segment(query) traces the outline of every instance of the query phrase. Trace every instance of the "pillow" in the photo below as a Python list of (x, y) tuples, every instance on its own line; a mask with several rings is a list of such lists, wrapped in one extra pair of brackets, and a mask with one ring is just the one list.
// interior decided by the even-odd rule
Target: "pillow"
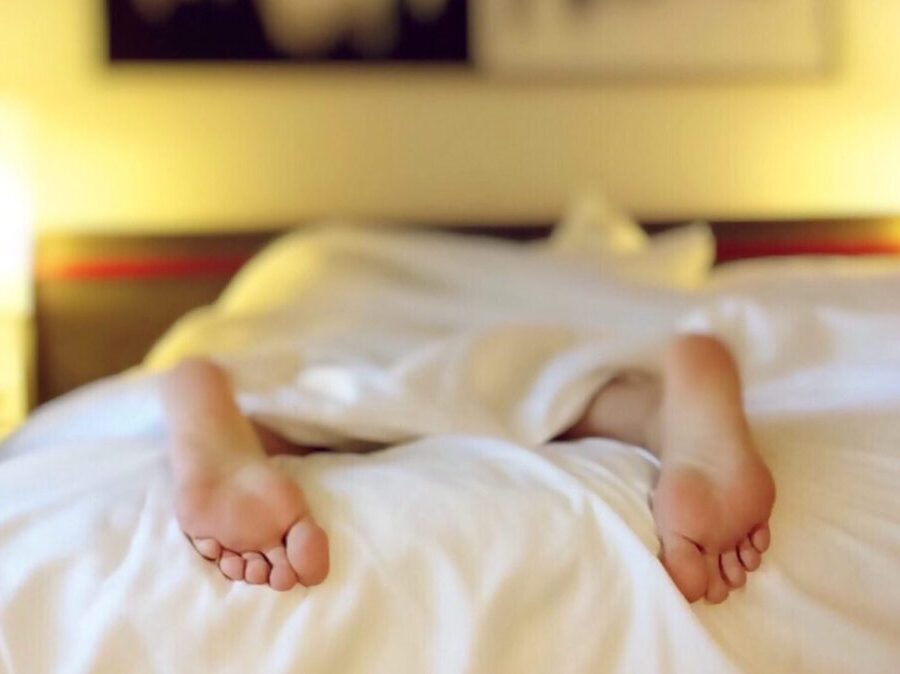
[(715, 260), (716, 249), (713, 234), (706, 223), (694, 223), (650, 237), (634, 220), (603, 197), (591, 197), (577, 202), (553, 233), (549, 246), (554, 253), (599, 264), (611, 276), (638, 283), (682, 289), (698, 289), (706, 283)]

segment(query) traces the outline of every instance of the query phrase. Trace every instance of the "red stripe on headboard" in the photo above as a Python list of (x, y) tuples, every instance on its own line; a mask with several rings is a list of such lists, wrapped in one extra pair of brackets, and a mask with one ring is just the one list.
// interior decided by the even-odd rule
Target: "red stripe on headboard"
[(717, 258), (720, 263), (742, 259), (775, 256), (810, 255), (844, 255), (855, 256), (878, 255), (900, 255), (900, 241), (817, 241), (813, 240), (771, 241), (762, 240), (750, 241), (734, 241), (720, 240), (717, 244)]
[[(99, 258), (66, 262), (44, 262), (38, 266), (38, 279), (68, 281), (113, 280), (183, 279), (196, 278), (230, 278), (250, 259), (251, 255), (183, 256), (139, 256)], [(773, 240), (756, 240), (738, 241), (720, 240), (717, 245), (717, 258), (719, 262), (771, 256), (812, 255), (900, 255), (900, 242), (874, 241), (828, 241), (800, 240), (783, 241)]]
[(106, 258), (55, 263), (51, 262), (39, 265), (37, 272), (38, 278), (42, 280), (63, 280), (74, 281), (97, 280), (123, 280), (176, 279), (210, 277), (219, 278), (233, 276), (250, 258), (245, 255), (233, 255), (231, 256), (189, 256)]

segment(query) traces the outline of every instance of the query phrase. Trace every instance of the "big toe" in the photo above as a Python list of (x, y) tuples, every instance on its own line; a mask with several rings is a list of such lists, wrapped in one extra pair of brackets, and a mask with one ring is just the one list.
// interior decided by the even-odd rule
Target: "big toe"
[(286, 550), (287, 558), (300, 583), (306, 586), (316, 585), (324, 581), (328, 573), (330, 564), (327, 535), (309, 516), (294, 525), (288, 532), (286, 539)]
[(696, 544), (678, 535), (663, 536), (662, 543), (663, 547), (661, 561), (678, 589), (690, 603), (698, 600), (706, 595), (709, 582), (707, 567), (704, 557)]

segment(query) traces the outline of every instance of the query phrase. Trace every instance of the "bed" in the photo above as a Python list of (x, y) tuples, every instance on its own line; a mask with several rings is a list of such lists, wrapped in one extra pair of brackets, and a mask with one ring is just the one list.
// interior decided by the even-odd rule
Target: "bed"
[[(143, 366), (92, 384), (43, 406), (19, 433), (0, 447), (0, 667), (11, 674), (49, 672), (893, 672), (900, 662), (900, 277), (900, 263), (890, 256), (763, 259), (712, 267), (715, 243), (703, 226), (671, 231), (649, 240), (623, 219), (580, 217), (557, 229), (550, 243), (507, 244), (491, 240), (326, 227), (284, 238), (244, 267), (215, 305), (193, 311), (158, 342)], [(546, 442), (576, 409), (581, 370), (648, 361), (661, 335), (672, 329), (715, 333), (732, 345), (744, 374), (748, 415), (778, 487), (772, 548), (749, 584), (720, 606), (687, 605), (660, 566), (647, 499), (658, 467), (647, 453), (612, 441)], [(246, 411), (307, 442), (380, 441), (390, 448), (367, 454), (340, 452), (277, 459), (301, 482), (332, 543), (333, 572), (323, 586), (283, 593), (228, 582), (189, 549), (174, 520), (158, 398), (159, 372), (185, 355), (209, 352), (233, 364)], [(345, 325), (347, 316), (373, 316), (350, 308), (351, 295), (331, 295), (347, 273), (374, 268), (398, 311), (436, 324), (455, 316), (471, 322), (472, 294), (487, 295), (508, 314), (490, 319), (490, 329), (517, 327), (488, 358), (473, 358), (476, 349), (437, 354), (443, 390), (428, 406), (418, 396), (378, 396), (390, 382), (360, 366), (351, 371), (323, 368), (301, 382), (320, 394), (319, 407), (298, 416), (293, 344), (287, 339), (316, 307), (322, 326)], [(454, 385), (463, 369), (489, 385), (495, 367), (534, 353), (535, 315), (585, 327), (595, 314), (610, 317), (617, 337), (584, 355), (571, 350), (513, 390), (492, 393), (473, 406)], [(490, 287), (472, 288), (467, 264), (504, 270)], [(378, 339), (401, 339), (386, 321), (371, 328)], [(318, 297), (318, 304), (294, 306), (299, 297)], [(420, 437), (424, 424), (447, 431)], [(435, 287), (447, 303), (435, 307)]]

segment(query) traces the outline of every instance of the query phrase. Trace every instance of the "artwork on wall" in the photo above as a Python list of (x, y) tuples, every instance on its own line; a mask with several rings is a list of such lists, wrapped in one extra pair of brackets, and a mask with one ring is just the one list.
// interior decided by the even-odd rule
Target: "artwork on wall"
[(467, 0), (106, 0), (109, 54), (112, 61), (297, 61), (303, 63), (435, 63), (466, 64), (469, 60)]
[(491, 74), (516, 76), (691, 75), (751, 73), (806, 73), (825, 70), (832, 47), (829, 22), (831, 0), (106, 0), (110, 58), (114, 61), (294, 61), (305, 64), (345, 62), (356, 64), (440, 64), (476, 68)]

